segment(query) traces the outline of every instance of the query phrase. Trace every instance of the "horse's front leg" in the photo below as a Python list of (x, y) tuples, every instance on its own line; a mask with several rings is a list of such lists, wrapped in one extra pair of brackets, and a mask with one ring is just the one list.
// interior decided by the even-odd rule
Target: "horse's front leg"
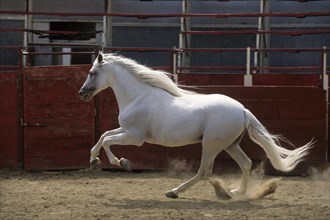
[(130, 170), (130, 164), (128, 160), (124, 158), (119, 159), (114, 155), (110, 149), (111, 144), (112, 145), (135, 145), (140, 146), (144, 143), (144, 138), (141, 137), (143, 136), (135, 135), (134, 135), (128, 131), (123, 130), (123, 131), (117, 134), (112, 135), (105, 137), (102, 143), (103, 147), (105, 150), (109, 160), (111, 164), (119, 166), (127, 170)]
[(110, 131), (105, 132), (100, 138), (96, 144), (91, 150), (91, 154), (90, 159), (91, 168), (95, 168), (100, 162), (99, 157), (98, 159), (99, 152), (102, 146), (102, 144), (105, 138), (108, 136), (119, 134), (123, 132), (124, 132), (124, 128), (123, 130), (121, 127)]

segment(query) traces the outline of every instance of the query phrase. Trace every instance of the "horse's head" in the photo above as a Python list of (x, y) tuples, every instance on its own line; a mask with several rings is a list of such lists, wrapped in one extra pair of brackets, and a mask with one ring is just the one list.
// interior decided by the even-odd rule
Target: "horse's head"
[(106, 72), (104, 71), (106, 62), (102, 53), (99, 53), (93, 64), (93, 66), (90, 70), (88, 75), (83, 85), (79, 91), (79, 95), (82, 101), (90, 101), (94, 95), (105, 89), (109, 86)]

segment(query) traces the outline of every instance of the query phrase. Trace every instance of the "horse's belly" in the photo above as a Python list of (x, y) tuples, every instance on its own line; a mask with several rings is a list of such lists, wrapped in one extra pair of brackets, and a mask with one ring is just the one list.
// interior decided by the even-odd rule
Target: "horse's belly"
[(180, 105), (180, 103), (174, 108), (162, 115), (163, 119), (158, 121), (157, 125), (151, 126), (148, 134), (146, 138), (146, 142), (166, 146), (174, 147), (201, 142), (205, 138), (216, 141), (220, 140), (229, 141), (234, 138), (236, 138), (243, 132), (245, 125), (244, 107), (239, 103), (229, 97), (217, 95), (210, 95), (206, 96), (200, 96), (200, 102), (197, 98), (192, 102), (188, 103), (187, 101)]
[(154, 144), (157, 144), (170, 147), (174, 147), (186, 145), (201, 142), (203, 134), (203, 132), (201, 120), (196, 119), (192, 120), (189, 118), (179, 116), (170, 121), (165, 121), (166, 125), (159, 126), (152, 129), (147, 136), (146, 142)]
[(200, 143), (202, 139), (200, 135), (200, 137), (191, 137), (190, 135), (186, 137), (187, 138), (181, 136), (181, 137), (172, 136), (172, 137), (170, 136), (166, 138), (157, 138), (159, 139), (151, 138), (146, 138), (146, 142), (152, 144), (156, 144), (168, 147), (177, 147), (192, 144), (196, 143)]

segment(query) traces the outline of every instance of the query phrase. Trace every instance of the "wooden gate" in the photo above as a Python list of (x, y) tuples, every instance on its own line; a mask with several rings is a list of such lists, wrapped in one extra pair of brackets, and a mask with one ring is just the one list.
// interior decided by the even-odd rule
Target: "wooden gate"
[(23, 69), (23, 83), (24, 87), (23, 110), (24, 114), (21, 123), (24, 130), (24, 168), (29, 170), (34, 169), (62, 169), (88, 167), (90, 147), (94, 144), (95, 136), (94, 102), (85, 103), (80, 100), (77, 93), (85, 78), (88, 72), (89, 66), (71, 66), (69, 67), (28, 67)]

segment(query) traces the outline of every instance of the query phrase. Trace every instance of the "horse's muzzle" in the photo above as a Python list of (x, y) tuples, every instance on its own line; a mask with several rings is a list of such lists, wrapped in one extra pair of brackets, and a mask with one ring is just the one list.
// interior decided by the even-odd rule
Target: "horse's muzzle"
[(91, 100), (93, 96), (93, 94), (94, 93), (90, 92), (90, 90), (83, 87), (83, 88), (80, 89), (78, 93), (79, 96), (82, 101), (86, 101), (86, 102)]

